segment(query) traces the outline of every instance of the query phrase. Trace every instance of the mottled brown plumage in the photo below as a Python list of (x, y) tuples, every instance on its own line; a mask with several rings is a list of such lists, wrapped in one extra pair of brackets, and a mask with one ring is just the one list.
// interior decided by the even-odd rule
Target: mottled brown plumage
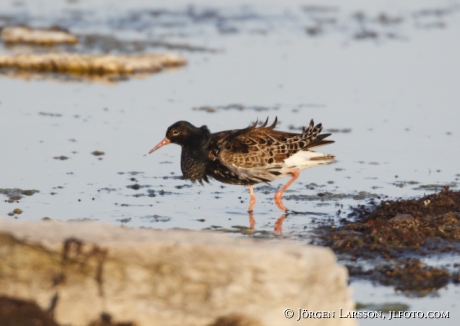
[(181, 166), (184, 177), (193, 181), (208, 182), (210, 177), (224, 183), (250, 186), (251, 198), (250, 212), (255, 203), (252, 185), (262, 182), (269, 182), (292, 174), (293, 178), (274, 196), (279, 209), (286, 210), (281, 201), (281, 194), (298, 176), (300, 170), (321, 164), (329, 163), (334, 160), (334, 156), (310, 151), (314, 148), (332, 143), (334, 142), (324, 139), (331, 134), (320, 134), (322, 130), (322, 124), (315, 125), (312, 119), (308, 128), (304, 128), (300, 134), (274, 130), (277, 123), (277, 119), (268, 127), (268, 118), (262, 126), (257, 127), (257, 122), (244, 129), (227, 130), (211, 134), (206, 126), (198, 128), (185, 121), (179, 121), (168, 128), (165, 139), (152, 149), (150, 153), (167, 144), (174, 143), (182, 145)]

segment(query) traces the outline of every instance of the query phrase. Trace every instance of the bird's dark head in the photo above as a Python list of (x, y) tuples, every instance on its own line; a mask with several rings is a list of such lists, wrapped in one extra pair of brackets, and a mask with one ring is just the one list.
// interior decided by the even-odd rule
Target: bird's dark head
[(172, 125), (167, 129), (166, 136), (171, 142), (180, 145), (185, 145), (189, 143), (193, 143), (195, 139), (196, 140), (200, 139), (207, 138), (210, 133), (207, 127), (205, 126), (198, 128), (194, 126), (190, 123), (186, 121), (178, 121)]
[(177, 144), (183, 146), (194, 146), (200, 148), (206, 148), (210, 141), (210, 133), (209, 129), (205, 126), (198, 128), (194, 126), (190, 123), (186, 121), (178, 121), (169, 127), (166, 132), (166, 137), (156, 146), (148, 153), (151, 153), (156, 150), (165, 145), (172, 143)]

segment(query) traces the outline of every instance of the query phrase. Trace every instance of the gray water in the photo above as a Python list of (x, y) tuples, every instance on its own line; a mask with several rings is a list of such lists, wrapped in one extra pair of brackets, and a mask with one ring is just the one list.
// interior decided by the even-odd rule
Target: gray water
[[(14, 203), (0, 202), (0, 215), (10, 219), (39, 220), (45, 217), (60, 220), (96, 220), (130, 227), (204, 229), (213, 229), (247, 233), (249, 196), (246, 187), (219, 184), (215, 181), (205, 187), (180, 179), (180, 148), (172, 144), (150, 155), (143, 156), (164, 137), (167, 127), (178, 120), (186, 120), (198, 126), (206, 125), (213, 131), (245, 127), (257, 120), (278, 117), (280, 130), (307, 125), (311, 118), (322, 123), (336, 143), (320, 148), (322, 152), (337, 155), (337, 163), (303, 171), (297, 182), (286, 191), (284, 203), (289, 209), (310, 213), (305, 215), (291, 215), (282, 223), (282, 236), (273, 232), (275, 221), (283, 216), (273, 203), (273, 194), (287, 179), (256, 187), (255, 234), (266, 238), (291, 239), (307, 243), (311, 238), (298, 236), (299, 232), (313, 229), (317, 223), (335, 223), (337, 209), (346, 212), (348, 206), (363, 203), (355, 195), (403, 198), (423, 195), (448, 184), (455, 189), (460, 179), (458, 159), (460, 108), (460, 46), (460, 3), (455, 1), (347, 1), (324, 1), (320, 3), (261, 1), (194, 1), (191, 8), (188, 1), (68, 1), (42, 0), (38, 1), (1, 1), (0, 6), (0, 25), (26, 23), (34, 27), (60, 25), (82, 36), (95, 34), (115, 37), (126, 44), (136, 39), (146, 52), (171, 52), (183, 55), (188, 61), (187, 67), (111, 83), (48, 77), (26, 79), (0, 75), (0, 130), (2, 145), (0, 188), (37, 189), (38, 193)], [(366, 282), (352, 282), (355, 300), (368, 303), (401, 302), (409, 304), (411, 310), (439, 310), (451, 312), (451, 319), (436, 320), (436, 325), (452, 325), (458, 321), (457, 303), (460, 297), (458, 287), (451, 285), (426, 298), (409, 298), (386, 287), (376, 287)], [(77, 52), (121, 52), (134, 52), (126, 47), (111, 48), (103, 42), (92, 48), (78, 47)], [(1, 53), (48, 51), (25, 46), (3, 47)], [(410, 325), (432, 324), (432, 320), (409, 319), (390, 323)], [(324, 200), (316, 194), (331, 191), (337, 199)], [(147, 44), (154, 41), (176, 46), (169, 49)], [(289, 195), (310, 195), (310, 200), (291, 200)], [(377, 320), (360, 320), (361, 325), (378, 325)], [(23, 211), (21, 215), (7, 216), (15, 207)], [(105, 152), (102, 156), (91, 155), (95, 151)], [(67, 160), (54, 159), (66, 155)]]

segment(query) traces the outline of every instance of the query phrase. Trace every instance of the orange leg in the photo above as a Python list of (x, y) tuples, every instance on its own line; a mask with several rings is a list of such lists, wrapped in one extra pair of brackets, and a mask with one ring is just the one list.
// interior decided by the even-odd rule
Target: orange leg
[(293, 174), (292, 175), (292, 178), (278, 191), (276, 193), (274, 197), (276, 205), (278, 206), (278, 208), (284, 212), (288, 209), (283, 205), (282, 200), (282, 195), (285, 190), (299, 177), (300, 173), (300, 171), (296, 169), (289, 169), (289, 173)]
[(252, 212), (256, 202), (255, 194), (252, 185), (249, 185), (250, 199), (250, 205), (248, 209), (248, 212)]

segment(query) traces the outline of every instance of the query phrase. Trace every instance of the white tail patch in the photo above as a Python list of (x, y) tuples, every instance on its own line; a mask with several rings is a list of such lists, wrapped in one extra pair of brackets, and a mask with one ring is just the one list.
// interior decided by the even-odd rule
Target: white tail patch
[(301, 170), (323, 164), (332, 162), (334, 160), (334, 156), (312, 151), (300, 151), (295, 154), (284, 160), (284, 164), (286, 168), (293, 168)]

